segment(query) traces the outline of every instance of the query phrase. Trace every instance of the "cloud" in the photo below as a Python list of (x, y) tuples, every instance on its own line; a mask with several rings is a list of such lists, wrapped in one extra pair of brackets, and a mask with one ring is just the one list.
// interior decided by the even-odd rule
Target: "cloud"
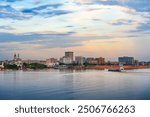
[(93, 37), (76, 37), (71, 35), (75, 33), (76, 32), (69, 32), (65, 33), (61, 33), (49, 34), (43, 33), (39, 34), (35, 33), (25, 34), (16, 34), (4, 33), (0, 33), (0, 50), (7, 51), (24, 50), (35, 50), (42, 49), (59, 48), (76, 47), (82, 46), (83, 44), (83, 42), (88, 41), (92, 39), (97, 40), (101, 40), (101, 39), (105, 40), (112, 38), (110, 37), (105, 36)]
[(74, 27), (75, 26), (69, 25), (65, 27), (70, 28)]
[(32, 41), (34, 40), (35, 42), (40, 39), (41, 40), (47, 39), (50, 38), (56, 39), (54, 38), (59, 38), (63, 37), (68, 36), (75, 33), (75, 32), (60, 33), (53, 32), (51, 33), (44, 33), (46, 34), (42, 33), (44, 34), (40, 33), (29, 33), (19, 34), (5, 33), (0, 33), (0, 40), (1, 44), (3, 42), (21, 42)]
[(3, 19), (7, 18), (11, 19), (22, 20), (30, 18), (30, 16), (22, 14), (22, 13), (13, 8), (9, 5), (0, 5), (0, 18), (5, 18)]
[(48, 5), (44, 5), (33, 8), (28, 9), (24, 9), (23, 8), (22, 13), (32, 15), (34, 16), (35, 15), (45, 16), (50, 17), (56, 16), (63, 15), (71, 13), (71, 11), (56, 9), (59, 7), (64, 5), (62, 4), (46, 4)]
[(150, 0), (71, 0), (72, 2), (77, 3), (82, 5), (86, 4), (84, 5), (88, 4), (92, 4), (91, 5), (95, 4), (104, 5), (117, 5), (126, 7), (134, 9), (137, 11), (144, 12), (149, 12), (150, 10), (150, 3), (149, 5)]
[[(90, 42), (93, 40), (100, 40), (93, 43), (93, 47), (100, 49), (100, 45), (95, 43), (100, 42), (102, 40), (107, 40), (112, 39), (112, 42), (115, 42), (115, 38), (119, 38), (119, 42), (123, 38), (133, 38), (135, 39), (140, 38), (145, 39), (145, 36), (149, 35), (150, 25), (150, 12), (149, 0), (87, 0), (21, 0), (21, 2), (18, 0), (12, 0), (8, 1), (4, 0), (3, 1), (0, 6), (0, 42), (1, 50), (6, 49), (7, 51), (16, 50), (28, 50), (28, 52), (31, 48), (34, 52), (42, 49), (46, 49), (61, 48), (61, 50), (65, 48), (78, 48), (88, 43), (90, 47)], [(106, 44), (105, 48), (112, 48)], [(87, 51), (89, 51), (89, 48), (83, 48)], [(112, 47), (113, 43), (109, 42)]]
[(57, 8), (63, 5), (64, 4), (46, 4), (48, 5), (44, 5), (28, 9), (27, 7), (27, 9), (19, 10), (14, 8), (10, 5), (0, 5), (0, 18), (2, 19), (4, 18), (16, 20), (24, 20), (29, 19), (36, 15), (40, 15), (42, 17), (51, 17), (56, 16), (63, 15), (71, 13), (71, 11), (63, 10), (55, 9)]
[(116, 20), (118, 21), (112, 23), (112, 25), (117, 25), (115, 26), (120, 25), (131, 25), (136, 21), (132, 20), (118, 19), (120, 20)]
[(7, 52), (11, 53), (9, 52), (22, 51), (35, 51), (43, 49), (61, 48), (74, 47), (80, 46), (83, 45), (79, 42), (75, 41), (75, 38), (72, 38), (70, 35), (71, 32), (67, 32), (69, 33), (55, 34), (22, 34), (18, 35), (12, 34), (0, 34), (0, 51)]
[(28, 9), (23, 9), (22, 12), (27, 13), (29, 12), (27, 11), (31, 12), (36, 11), (46, 10), (44, 9), (49, 10), (51, 10), (53, 8), (57, 8), (61, 6), (63, 6), (63, 4), (46, 4), (48, 5), (43, 5), (36, 7)]
[(22, 1), (24, 0), (2, 0), (0, 1), (11, 2)]
[(147, 34), (147, 30), (149, 34), (150, 32), (150, 21), (148, 22), (144, 23), (138, 27), (136, 27), (138, 28), (132, 31), (133, 32), (144, 32), (142, 31), (146, 32), (145, 35)]
[(13, 30), (16, 29), (10, 26), (5, 25), (1, 25), (0, 28), (0, 29), (5, 30)]

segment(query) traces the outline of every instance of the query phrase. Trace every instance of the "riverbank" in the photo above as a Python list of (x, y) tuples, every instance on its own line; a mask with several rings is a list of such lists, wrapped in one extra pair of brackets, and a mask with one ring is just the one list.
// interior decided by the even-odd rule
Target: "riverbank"
[[(148, 65), (144, 65), (134, 66), (130, 65), (126, 65), (122, 67), (126, 70), (139, 69), (150, 69), (150, 66)], [(117, 69), (119, 69), (121, 67), (117, 65), (113, 66), (115, 65), (111, 66), (103, 65), (105, 66), (96, 66), (93, 68), (101, 70), (114, 68)], [(89, 68), (89, 67), (88, 66), (88, 68)]]
[[(98, 65), (94, 66), (76, 66), (72, 68), (77, 69), (92, 69), (101, 70), (110, 69), (115, 68), (113, 69), (118, 69), (121, 67), (118, 65)], [(144, 65), (134, 66), (130, 65), (126, 65), (122, 67), (126, 70), (139, 69), (150, 69), (150, 65)]]
[[(118, 69), (121, 67), (118, 65), (97, 65), (95, 66), (73, 66), (68, 68), (64, 68), (64, 69), (75, 70), (83, 70), (92, 69), (101, 70), (110, 69), (115, 68), (113, 69)], [(126, 70), (141, 69), (150, 69), (150, 65), (144, 65), (134, 66), (130, 65), (126, 65), (122, 67)], [(23, 69), (23, 71), (47, 71), (52, 69), (56, 69), (54, 68), (46, 68), (44, 69)], [(1, 71), (17, 71), (19, 70), (6, 69), (2, 69), (4, 70), (0, 70)]]
[[(81, 70), (91, 69), (102, 70), (109, 69), (113, 69), (111, 68), (115, 69), (119, 69), (121, 67), (118, 65), (91, 65), (87, 66), (73, 66), (66, 69), (70, 69)], [(122, 67), (126, 70), (139, 69), (150, 69), (150, 65), (141, 65), (137, 66), (129, 65), (125, 65)]]

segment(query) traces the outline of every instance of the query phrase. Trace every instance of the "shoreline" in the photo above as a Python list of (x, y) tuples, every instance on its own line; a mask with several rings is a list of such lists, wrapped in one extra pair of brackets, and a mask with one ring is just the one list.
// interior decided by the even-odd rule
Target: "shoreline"
[[(39, 69), (24, 69), (18, 70), (6, 69), (0, 70), (1, 71), (9, 71), (7, 72), (12, 71), (42, 71), (57, 70), (91, 70), (89, 69), (94, 70), (102, 70), (115, 68), (113, 69), (118, 69), (121, 67), (118, 65), (97, 65), (95, 66), (75, 66), (70, 68), (58, 69), (53, 68)], [(125, 70), (129, 70), (140, 69), (150, 69), (150, 65), (144, 65), (134, 66), (130, 65), (127, 65), (123, 66)]]
[[(139, 69), (150, 69), (150, 65), (143, 65), (135, 66), (129, 65), (125, 65), (122, 67), (126, 70), (130, 70)], [(119, 69), (121, 67), (117, 65), (113, 66), (96, 66), (95, 69), (103, 69), (101, 70), (108, 69), (112, 69), (110, 68)]]

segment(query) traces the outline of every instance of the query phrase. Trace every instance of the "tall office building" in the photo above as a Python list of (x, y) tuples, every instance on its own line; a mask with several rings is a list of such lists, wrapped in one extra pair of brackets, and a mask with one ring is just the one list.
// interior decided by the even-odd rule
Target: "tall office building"
[(119, 63), (127, 65), (134, 65), (135, 62), (134, 57), (129, 57), (125, 56), (123, 57), (119, 57), (118, 59)]
[(60, 59), (60, 63), (67, 64), (72, 64), (73, 61), (72, 60), (70, 57), (65, 57), (65, 56), (61, 58)]
[(70, 58), (73, 63), (74, 57), (74, 53), (72, 52), (65, 52), (65, 56), (66, 58)]

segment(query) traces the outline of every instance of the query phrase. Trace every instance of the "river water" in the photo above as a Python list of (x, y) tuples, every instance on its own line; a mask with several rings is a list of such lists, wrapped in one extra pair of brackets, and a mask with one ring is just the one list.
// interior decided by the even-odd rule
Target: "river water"
[(107, 99), (114, 100), (118, 99), (121, 100), (137, 100), (146, 99), (150, 99), (150, 69), (142, 69), (138, 70), (131, 70), (123, 72), (112, 72), (97, 70), (86, 70), (82, 71), (68, 70), (59, 70), (37, 71), (0, 71), (0, 99), (3, 100), (109, 100)]

